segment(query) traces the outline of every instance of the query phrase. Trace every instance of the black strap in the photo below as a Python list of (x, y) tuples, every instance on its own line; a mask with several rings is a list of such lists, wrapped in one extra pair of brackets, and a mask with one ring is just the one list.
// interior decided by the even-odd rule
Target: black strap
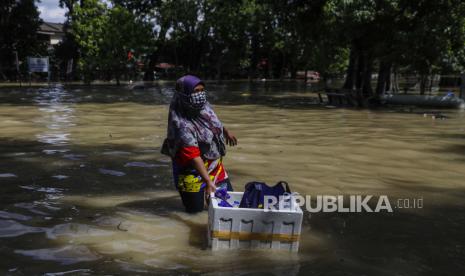
[(289, 184), (285, 181), (280, 181), (276, 184), (278, 185), (278, 184), (283, 186), (286, 192), (287, 193), (291, 193), (291, 191), (289, 187)]

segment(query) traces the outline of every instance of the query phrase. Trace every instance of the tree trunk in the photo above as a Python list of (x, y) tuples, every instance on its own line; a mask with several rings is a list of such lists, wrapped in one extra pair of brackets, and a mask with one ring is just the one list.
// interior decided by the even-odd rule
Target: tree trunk
[(217, 72), (216, 79), (217, 79), (219, 83), (221, 83), (222, 73), (222, 57), (220, 56), (219, 60), (217, 62)]
[(364, 56), (364, 65), (362, 85), (362, 90), (364, 99), (370, 97), (373, 93), (371, 83), (373, 67), (373, 60), (372, 55), (369, 53)]
[(249, 74), (249, 78), (252, 79), (256, 78), (256, 73), (258, 62), (258, 52), (259, 44), (258, 39), (256, 35), (253, 35), (251, 39), (251, 49), (250, 63)]
[(395, 93), (395, 94), (399, 93), (400, 90), (398, 80), (399, 77), (398, 76), (397, 68), (394, 68), (392, 84), (392, 89)]
[(350, 52), (349, 63), (346, 74), (346, 78), (345, 82), (343, 86), (344, 89), (348, 89), (352, 90), (354, 88), (355, 70), (357, 67), (357, 60), (358, 58), (356, 53), (354, 49), (354, 47), (352, 47)]
[(147, 68), (145, 68), (144, 77), (144, 81), (154, 81), (154, 73), (153, 73), (158, 57), (157, 53), (152, 53), (149, 58), (149, 62), (148, 63)]
[(390, 78), (391, 64), (387, 62), (381, 61), (380, 64), (376, 89), (376, 95), (382, 95), (386, 91), (389, 89), (390, 82)]
[(272, 68), (273, 70), (273, 65), (271, 61), (273, 59), (269, 58), (272, 56), (270, 55), (268, 56), (270, 56), (267, 61), (267, 69), (266, 74), (267, 74), (266, 78), (269, 79), (273, 79), (273, 73)]
[(283, 51), (281, 52), (282, 56), (282, 61), (280, 73), (280, 82), (282, 82), (284, 77), (285, 71), (284, 73), (285, 67), (285, 61), (286, 61), (284, 52)]
[(294, 80), (296, 79), (297, 70), (294, 62), (290, 62), (289, 66), (290, 74), (291, 79), (295, 79)]
[(462, 99), (464, 99), (465, 87), (465, 73), (464, 71), (461, 75), (461, 79), (460, 90), (459, 97)]
[(391, 75), (392, 64), (390, 64), (389, 69), (386, 76), (386, 81), (385, 92), (391, 90), (391, 77), (392, 73)]
[(362, 51), (360, 53), (357, 58), (357, 65), (355, 69), (355, 87), (357, 90), (361, 90), (363, 87), (363, 82), (364, 78), (363, 77), (365, 69), (366, 63), (365, 65), (366, 60), (365, 56)]
[(436, 75), (432, 74), (431, 74), (429, 78), (429, 88), (428, 86), (429, 94), (431, 95), (434, 82), (434, 76)]
[(116, 81), (116, 85), (119, 86), (120, 86), (121, 83), (120, 82), (122, 76), (124, 80), (124, 78), (125, 70), (120, 67), (121, 68), (116, 68), (115, 67), (113, 75), (111, 71), (108, 75), (110, 79), (114, 74), (114, 76)]
[(420, 74), (420, 95), (424, 95), (426, 90), (427, 75), (426, 74), (422, 74), (421, 76)]

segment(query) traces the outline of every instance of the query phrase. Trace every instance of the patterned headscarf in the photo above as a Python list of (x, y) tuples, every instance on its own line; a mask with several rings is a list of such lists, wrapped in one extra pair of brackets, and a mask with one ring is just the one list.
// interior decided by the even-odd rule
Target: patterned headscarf
[(162, 153), (170, 156), (174, 158), (179, 148), (193, 146), (199, 147), (203, 157), (207, 159), (214, 160), (219, 158), (225, 155), (225, 146), (223, 134), (223, 126), (219, 119), (208, 102), (203, 107), (201, 110), (193, 110), (184, 97), (194, 92), (194, 88), (198, 85), (204, 83), (198, 78), (191, 75), (187, 75), (176, 81), (176, 92), (173, 97), (170, 107), (168, 122), (168, 132), (162, 148)]
[[(190, 111), (199, 110), (199, 108), (194, 107), (190, 101), (190, 97), (192, 93), (193, 93), (196, 86), (200, 85), (204, 85), (204, 83), (198, 78), (194, 76), (190, 75), (187, 75), (177, 80), (176, 85), (176, 96), (183, 106), (187, 109), (193, 109)], [(194, 93), (197, 94), (199, 93)]]

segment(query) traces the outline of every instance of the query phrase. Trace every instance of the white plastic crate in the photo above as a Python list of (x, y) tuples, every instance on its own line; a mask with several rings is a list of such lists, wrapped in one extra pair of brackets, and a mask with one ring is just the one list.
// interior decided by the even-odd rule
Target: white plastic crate
[[(212, 195), (210, 199), (208, 225), (208, 238), (209, 244), (213, 250), (247, 248), (259, 248), (280, 249), (294, 252), (298, 252), (303, 213), (301, 209), (297, 204), (293, 204), (293, 208), (286, 210), (274, 210), (266, 212), (262, 209), (220, 207), (218, 204), (220, 199), (216, 198)], [(241, 201), (243, 192), (228, 192), (231, 197), (228, 201), (231, 205), (234, 201)], [(295, 202), (295, 198), (291, 199)]]

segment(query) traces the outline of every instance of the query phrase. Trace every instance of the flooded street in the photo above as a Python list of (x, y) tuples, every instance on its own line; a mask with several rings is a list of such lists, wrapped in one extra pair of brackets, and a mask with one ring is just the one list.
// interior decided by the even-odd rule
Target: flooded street
[[(228, 149), (225, 164), (235, 190), (242, 191), (247, 182), (257, 180), (273, 184), (280, 180), (288, 181), (292, 190), (304, 195), (388, 195), (394, 208), (393, 213), (305, 213), (299, 253), (256, 251), (232, 251), (213, 253), (206, 248), (207, 211), (196, 215), (185, 214), (179, 197), (172, 184), (170, 159), (159, 153), (166, 131), (168, 106), (172, 93), (171, 82), (144, 90), (110, 87), (67, 87), (0, 89), (0, 273), (10, 275), (60, 275), (186, 273), (229, 273), (248, 274), (268, 272), (280, 275), (458, 275), (465, 271), (465, 117), (463, 110), (440, 110), (446, 119), (433, 119), (428, 110), (407, 108), (374, 110), (336, 109), (317, 105), (317, 96), (299, 83), (249, 83), (233, 82), (221, 85), (207, 84), (209, 98), (222, 121), (239, 139), (238, 147)], [(423, 198), (423, 208), (395, 208), (394, 204), (398, 198)]]

